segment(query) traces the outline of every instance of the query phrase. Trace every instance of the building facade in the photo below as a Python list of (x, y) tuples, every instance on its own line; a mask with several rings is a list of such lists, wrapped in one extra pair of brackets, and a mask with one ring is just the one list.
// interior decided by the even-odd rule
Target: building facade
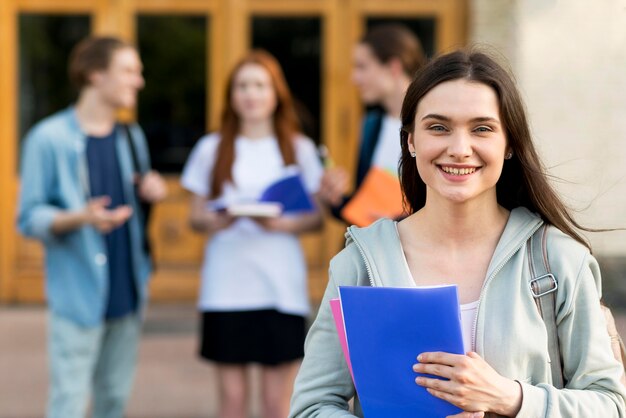
[[(34, 122), (68, 104), (73, 98), (65, 77), (66, 54), (77, 40), (91, 33), (117, 35), (137, 43), (144, 61), (146, 82), (136, 113), (125, 117), (137, 118), (148, 134), (154, 165), (167, 175), (171, 194), (167, 201), (156, 207), (150, 228), (158, 267), (151, 289), (154, 299), (190, 300), (195, 297), (204, 237), (193, 234), (187, 226), (187, 196), (177, 183), (181, 168), (189, 151), (199, 136), (217, 126), (226, 74), (236, 60), (252, 47), (265, 47), (280, 59), (300, 107), (306, 133), (319, 143), (327, 145), (335, 162), (350, 169), (355, 163), (361, 107), (350, 78), (352, 46), (370, 25), (385, 21), (402, 21), (419, 35), (429, 55), (470, 43), (487, 44), (501, 54), (515, 73), (528, 109), (534, 137), (555, 183), (584, 225), (597, 228), (623, 228), (619, 231), (588, 234), (611, 290), (626, 289), (626, 181), (622, 168), (626, 152), (626, 0), (604, 0), (594, 3), (584, 0), (132, 0), (4, 0), (0, 2), (0, 302), (42, 301), (43, 296), (42, 253), (38, 243), (21, 238), (15, 228), (16, 199), (19, 187), (18, 169), (21, 137)], [(330, 219), (324, 232), (303, 237), (309, 266), (312, 297), (318, 300), (325, 285), (328, 260), (341, 248), (343, 227)]]
[[(16, 202), (19, 189), (19, 158), (22, 136), (37, 120), (64, 107), (74, 99), (66, 81), (67, 54), (76, 41), (90, 34), (113, 34), (138, 44), (144, 62), (146, 85), (135, 114), (121, 116), (136, 118), (147, 133), (154, 165), (168, 177), (170, 197), (154, 209), (150, 227), (157, 267), (151, 290), (153, 300), (191, 300), (195, 298), (204, 237), (193, 234), (187, 226), (187, 195), (177, 183), (185, 159), (196, 140), (217, 125), (227, 71), (251, 47), (268, 48), (281, 62), (300, 107), (306, 133), (319, 143), (327, 146), (336, 163), (349, 168), (354, 167), (361, 110), (356, 92), (349, 82), (353, 45), (370, 25), (386, 21), (404, 22), (420, 36), (430, 54), (463, 45), (467, 39), (467, 6), (465, 0), (296, 0), (3, 0), (0, 5), (0, 191), (0, 302), (30, 302), (43, 300), (42, 251), (38, 243), (21, 237), (15, 227)], [(312, 296), (319, 299), (324, 288), (328, 261), (341, 247), (343, 227), (330, 220), (324, 232), (302, 237), (309, 265)]]

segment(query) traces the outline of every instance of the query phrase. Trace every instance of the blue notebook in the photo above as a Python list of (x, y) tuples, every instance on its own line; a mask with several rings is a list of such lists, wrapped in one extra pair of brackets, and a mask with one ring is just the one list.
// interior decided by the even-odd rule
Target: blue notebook
[(430, 394), (414, 381), (418, 374), (411, 369), (418, 354), (428, 351), (443, 351), (458, 354), (464, 354), (461, 328), (460, 313), (456, 286), (447, 286), (423, 288), (359, 287), (339, 287), (348, 348), (353, 371), (355, 386), (366, 418), (436, 418), (459, 413), (459, 408)]
[(314, 207), (312, 200), (305, 188), (302, 178), (299, 174), (292, 174), (275, 182), (266, 188), (259, 199), (259, 202), (278, 203), (281, 205), (283, 213), (291, 213), (312, 211)]
[(222, 199), (211, 200), (207, 204), (207, 209), (211, 211), (226, 212), (233, 216), (268, 217), (275, 217), (285, 214), (290, 214), (311, 211), (315, 209), (314, 204), (309, 194), (306, 190), (300, 174), (291, 170), (292, 173), (282, 178), (271, 184), (265, 189), (257, 200), (246, 200), (227, 203)]

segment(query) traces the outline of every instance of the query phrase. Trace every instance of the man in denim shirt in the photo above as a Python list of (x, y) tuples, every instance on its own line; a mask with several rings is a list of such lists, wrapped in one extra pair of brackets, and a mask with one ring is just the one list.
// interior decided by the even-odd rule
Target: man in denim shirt
[(93, 417), (121, 418), (132, 386), (140, 329), (140, 314), (146, 300), (146, 289), (151, 267), (144, 243), (143, 215), (139, 200), (151, 203), (159, 201), (166, 196), (165, 184), (160, 175), (150, 169), (149, 155), (142, 130), (135, 124), (125, 129), (116, 120), (119, 109), (135, 107), (138, 92), (144, 85), (141, 61), (134, 47), (116, 38), (96, 37), (86, 39), (75, 47), (70, 57), (69, 70), (71, 81), (80, 89), (76, 104), (41, 121), (30, 130), (25, 139), (21, 168), (21, 188), (18, 225), (23, 234), (41, 240), (46, 248), (46, 290), (50, 311), (48, 336), (50, 383), (47, 418), (82, 418), (93, 393)]

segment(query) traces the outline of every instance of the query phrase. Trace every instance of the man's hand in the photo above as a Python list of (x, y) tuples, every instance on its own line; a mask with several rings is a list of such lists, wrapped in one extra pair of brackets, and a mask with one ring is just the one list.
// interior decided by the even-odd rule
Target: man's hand
[(91, 225), (99, 231), (105, 234), (118, 227), (127, 221), (133, 213), (132, 208), (128, 205), (121, 205), (114, 209), (108, 209), (107, 207), (110, 203), (110, 198), (107, 196), (100, 196), (89, 200), (84, 210), (85, 223)]
[(141, 200), (150, 203), (156, 203), (163, 200), (167, 195), (167, 186), (162, 176), (152, 169), (138, 179), (138, 193)]
[(332, 168), (325, 171), (321, 181), (318, 196), (323, 203), (332, 205), (333, 206), (339, 205), (342, 201), (348, 189), (348, 174), (343, 168)]

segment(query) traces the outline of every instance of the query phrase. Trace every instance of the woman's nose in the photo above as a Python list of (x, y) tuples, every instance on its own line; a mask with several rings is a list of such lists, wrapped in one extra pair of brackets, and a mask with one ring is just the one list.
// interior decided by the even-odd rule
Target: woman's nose
[(450, 137), (450, 142), (448, 148), (448, 154), (450, 157), (461, 158), (468, 157), (473, 153), (471, 139), (470, 135), (464, 132), (454, 132)]

